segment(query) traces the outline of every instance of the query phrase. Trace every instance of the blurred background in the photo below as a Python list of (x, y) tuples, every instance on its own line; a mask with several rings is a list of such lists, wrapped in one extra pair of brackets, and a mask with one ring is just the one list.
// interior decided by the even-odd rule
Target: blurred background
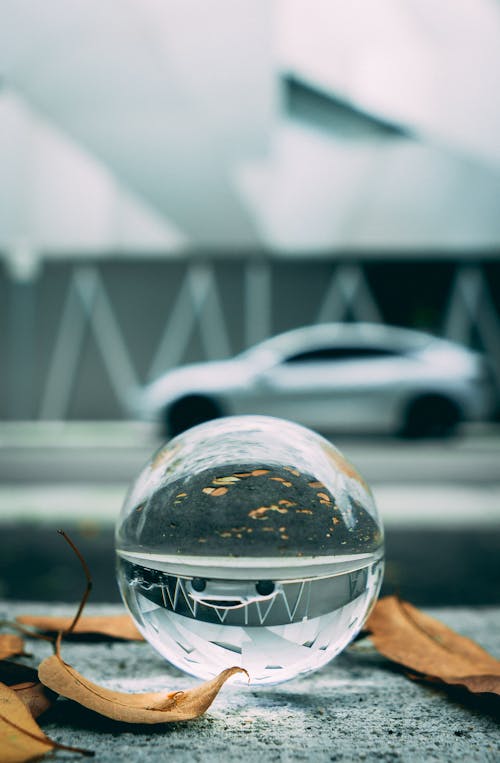
[[(94, 600), (117, 600), (111, 530), (129, 484), (161, 439), (158, 423), (132, 418), (130, 400), (146, 385), (179, 364), (226, 359), (281, 331), (324, 322), (371, 322), (422, 330), (483, 353), (488, 365), (488, 382), (497, 401), (500, 385), (500, 4), (495, 0), (382, 0), (375, 5), (335, 0), (77, 0), (0, 0), (0, 546), (0, 597), (73, 601), (81, 589), (81, 572), (54, 528), (62, 525), (83, 549), (95, 576)], [(418, 604), (497, 604), (500, 590), (500, 434), (497, 402), (484, 421), (464, 424), (454, 438), (411, 441), (345, 431), (333, 439), (370, 481), (387, 527), (387, 592), (396, 590)]]

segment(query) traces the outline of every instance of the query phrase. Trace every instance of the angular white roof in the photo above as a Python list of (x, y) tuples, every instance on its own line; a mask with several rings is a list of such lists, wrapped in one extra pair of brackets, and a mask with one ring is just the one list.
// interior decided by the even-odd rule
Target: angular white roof
[[(500, 4), (489, 0), (380, 0), (376, 3), (337, 0), (72, 0), (2, 0), (0, 39), (0, 213), (0, 248), (17, 248), (24, 242), (40, 251), (157, 251), (167, 254), (193, 250), (224, 251), (267, 249), (286, 254), (344, 251), (493, 251), (500, 242), (500, 100), (497, 95), (500, 66)], [(313, 95), (294, 108), (297, 93), (286, 79), (291, 77)]]

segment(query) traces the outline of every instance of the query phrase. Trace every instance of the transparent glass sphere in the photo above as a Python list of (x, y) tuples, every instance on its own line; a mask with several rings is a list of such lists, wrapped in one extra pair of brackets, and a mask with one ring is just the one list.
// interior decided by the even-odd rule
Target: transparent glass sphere
[(156, 650), (177, 667), (204, 680), (212, 677), (228, 666), (239, 665), (246, 669), (253, 684), (279, 683), (322, 667), (343, 649), (359, 631), (379, 592), (383, 569), (383, 532), (371, 491), (354, 467), (325, 439), (304, 427), (282, 420), (258, 415), (222, 418), (192, 428), (160, 448), (139, 475), (126, 500), (116, 527), (117, 572), (121, 594), (140, 631)]

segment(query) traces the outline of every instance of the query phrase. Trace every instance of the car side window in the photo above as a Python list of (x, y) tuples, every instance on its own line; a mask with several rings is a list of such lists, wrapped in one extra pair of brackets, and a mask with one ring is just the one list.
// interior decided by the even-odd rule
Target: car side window
[(328, 362), (346, 360), (364, 359), (390, 357), (395, 357), (398, 353), (388, 349), (379, 347), (345, 346), (340, 347), (330, 347), (304, 351), (291, 355), (284, 359), (285, 364), (294, 364), (312, 362)]

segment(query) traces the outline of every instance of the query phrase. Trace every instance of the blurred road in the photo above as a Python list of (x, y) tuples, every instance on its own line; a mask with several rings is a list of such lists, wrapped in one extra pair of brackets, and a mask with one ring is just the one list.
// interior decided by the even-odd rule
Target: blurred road
[[(45, 522), (60, 519), (89, 520), (113, 523), (128, 487), (152, 453), (161, 443), (151, 425), (136, 423), (4, 424), (0, 428), (0, 520), (36, 519)], [(464, 436), (448, 441), (408, 442), (389, 438), (339, 439), (334, 442), (356, 466), (371, 485), (386, 524), (422, 526), (500, 524), (500, 429), (483, 427), (469, 430)]]
[[(0, 484), (32, 484), (87, 483), (98, 484), (129, 483), (153, 452), (161, 443), (151, 426), (137, 423), (97, 424), (22, 424), (12, 425), (3, 423), (0, 427)], [(389, 438), (340, 438), (332, 440), (356, 466), (370, 484), (437, 483), (491, 485), (500, 484), (500, 427), (476, 429), (471, 428), (461, 437), (448, 441), (405, 441)]]
[[(54, 528), (62, 526), (75, 537), (88, 560), (96, 580), (94, 600), (117, 599), (113, 567), (113, 526), (129, 485), (160, 442), (150, 426), (136, 423), (91, 424), (4, 424), (0, 428), (0, 596), (72, 600), (81, 590), (80, 571)], [(404, 442), (392, 439), (335, 439), (335, 443), (359, 469), (373, 489), (386, 528), (387, 544), (386, 590), (397, 590), (418, 604), (494, 604), (500, 601), (500, 434), (499, 428), (470, 428), (463, 437), (450, 441)]]

